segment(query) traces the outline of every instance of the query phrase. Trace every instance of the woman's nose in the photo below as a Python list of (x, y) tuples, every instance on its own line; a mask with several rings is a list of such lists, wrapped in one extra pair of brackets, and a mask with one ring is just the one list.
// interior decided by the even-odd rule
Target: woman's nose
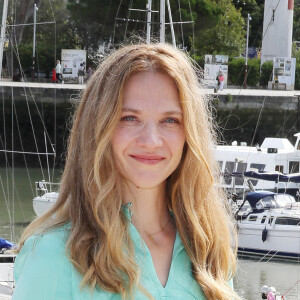
[(149, 148), (149, 149), (154, 148), (161, 147), (163, 144), (163, 140), (159, 129), (157, 124), (154, 122), (147, 122), (141, 129), (140, 133), (137, 139), (137, 142), (140, 147)]

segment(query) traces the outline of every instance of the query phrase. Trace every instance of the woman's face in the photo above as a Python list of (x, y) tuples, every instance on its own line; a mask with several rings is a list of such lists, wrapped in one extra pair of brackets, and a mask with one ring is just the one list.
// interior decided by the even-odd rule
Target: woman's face
[(156, 187), (164, 183), (177, 167), (181, 159), (185, 140), (185, 136), (182, 111), (179, 100), (179, 94), (176, 86), (173, 80), (168, 76), (162, 73), (154, 72), (141, 72), (131, 76), (127, 82), (124, 91), (123, 106), (119, 124), (114, 133), (111, 140), (113, 154), (118, 170), (125, 179), (140, 188), (148, 189)]

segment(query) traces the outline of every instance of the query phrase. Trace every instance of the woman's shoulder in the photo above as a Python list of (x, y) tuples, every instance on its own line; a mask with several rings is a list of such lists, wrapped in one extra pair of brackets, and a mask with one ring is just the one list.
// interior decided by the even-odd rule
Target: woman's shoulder
[(70, 226), (68, 224), (54, 228), (42, 233), (35, 234), (28, 238), (24, 244), (22, 248), (20, 254), (23, 250), (30, 251), (44, 251), (51, 252), (56, 251), (60, 252), (65, 249), (66, 244), (69, 234), (70, 230)]
[(72, 267), (66, 251), (66, 244), (69, 234), (68, 226), (62, 226), (51, 230), (50, 230), (42, 234), (37, 234), (28, 238), (17, 256), (14, 266), (14, 277), (16, 281), (16, 287), (13, 299), (18, 300), (53, 299), (60, 294), (65, 296), (65, 299), (71, 299), (71, 295), (70, 284), (68, 284), (72, 277)]

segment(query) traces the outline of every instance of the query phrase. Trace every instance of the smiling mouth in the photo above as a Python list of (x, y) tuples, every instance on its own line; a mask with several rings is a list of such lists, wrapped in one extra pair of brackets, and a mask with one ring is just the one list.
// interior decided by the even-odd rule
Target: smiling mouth
[(130, 157), (131, 157), (137, 161), (145, 164), (152, 165), (157, 164), (163, 161), (166, 158), (159, 156), (152, 156), (136, 155), (130, 155)]

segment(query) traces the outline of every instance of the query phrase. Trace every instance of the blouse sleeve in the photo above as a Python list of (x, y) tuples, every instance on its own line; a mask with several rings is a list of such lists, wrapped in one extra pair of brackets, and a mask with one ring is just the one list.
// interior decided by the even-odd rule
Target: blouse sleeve
[(66, 245), (64, 235), (65, 231), (59, 232), (50, 232), (38, 237), (34, 236), (29, 238), (25, 243), (17, 257), (14, 266), (14, 276), (16, 283), (16, 285), (12, 299), (15, 300), (71, 300), (72, 298), (71, 284), (72, 276), (71, 272), (72, 267), (71, 263), (67, 257), (65, 251)]

